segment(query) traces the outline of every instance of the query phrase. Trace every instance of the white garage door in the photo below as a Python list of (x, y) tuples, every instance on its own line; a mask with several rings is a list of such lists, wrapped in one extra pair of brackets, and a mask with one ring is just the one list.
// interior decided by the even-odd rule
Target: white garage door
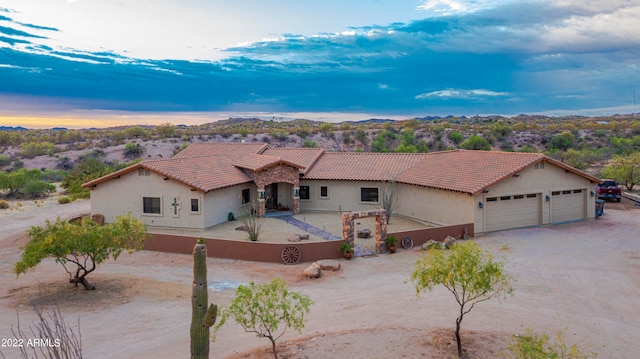
[(552, 192), (551, 201), (551, 219), (552, 223), (566, 222), (567, 221), (581, 220), (585, 218), (585, 191), (581, 189), (572, 190), (556, 191)]
[(532, 226), (540, 224), (540, 194), (524, 194), (507, 196), (493, 197), (489, 197), (485, 199), (486, 207), (486, 231), (491, 231)]

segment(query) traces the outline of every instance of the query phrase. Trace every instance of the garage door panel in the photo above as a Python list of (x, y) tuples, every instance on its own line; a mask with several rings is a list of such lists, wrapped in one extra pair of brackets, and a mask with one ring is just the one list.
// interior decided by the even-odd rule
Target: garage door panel
[(522, 227), (533, 226), (540, 224), (540, 196), (535, 194), (519, 195), (487, 198), (486, 203), (486, 230), (491, 231)]
[(585, 219), (585, 190), (566, 190), (564, 191), (556, 191), (552, 192), (551, 201), (551, 222), (556, 223), (579, 220)]

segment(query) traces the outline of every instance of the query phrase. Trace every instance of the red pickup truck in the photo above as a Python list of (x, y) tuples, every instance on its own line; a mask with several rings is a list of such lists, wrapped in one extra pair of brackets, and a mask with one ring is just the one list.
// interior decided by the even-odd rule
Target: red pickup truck
[(621, 200), (621, 190), (618, 184), (615, 180), (605, 179), (601, 183), (596, 186), (596, 191), (598, 199), (604, 199), (602, 200), (610, 199), (614, 199), (618, 202), (622, 201)]

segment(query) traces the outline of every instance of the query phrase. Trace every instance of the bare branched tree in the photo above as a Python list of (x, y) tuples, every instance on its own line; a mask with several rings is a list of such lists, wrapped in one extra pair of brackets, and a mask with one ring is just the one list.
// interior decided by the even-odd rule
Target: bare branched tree
[[(29, 326), (27, 331), (21, 328), (19, 312), (17, 315), (17, 324), (15, 330), (12, 325), (11, 330), (15, 338), (16, 343), (20, 353), (20, 357), (24, 359), (38, 358), (57, 359), (83, 359), (82, 350), (79, 317), (76, 330), (66, 323), (58, 306), (51, 297), (45, 294), (49, 305), (52, 309), (47, 311), (32, 298), (30, 302), (33, 310), (36, 315), (36, 319), (33, 325)], [(4, 355), (0, 350), (0, 356), (5, 359)]]
[(381, 203), (382, 209), (384, 209), (386, 213), (386, 223), (389, 224), (390, 219), (393, 212), (397, 209), (399, 205), (399, 201), (396, 195), (396, 181), (391, 181), (389, 182), (384, 182), (381, 188)]

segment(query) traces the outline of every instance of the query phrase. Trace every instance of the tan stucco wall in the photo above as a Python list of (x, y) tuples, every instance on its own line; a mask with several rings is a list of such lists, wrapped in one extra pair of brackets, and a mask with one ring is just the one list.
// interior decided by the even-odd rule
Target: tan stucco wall
[(476, 233), (482, 233), (485, 229), (485, 223), (484, 208), (480, 209), (477, 202), (485, 202), (486, 197), (497, 197), (503, 195), (525, 194), (530, 193), (537, 193), (541, 195), (542, 210), (541, 219), (542, 224), (547, 224), (551, 223), (551, 208), (552, 202), (544, 200), (546, 196), (551, 196), (551, 192), (556, 191), (582, 189), (585, 191), (586, 204), (586, 218), (591, 219), (595, 217), (595, 197), (590, 196), (590, 192), (594, 190), (595, 184), (582, 177), (567, 171), (550, 163), (546, 162), (544, 168), (536, 169), (532, 166), (525, 169), (520, 172), (518, 177), (513, 177), (506, 179), (495, 185), (487, 189), (487, 193), (482, 193), (475, 196), (473, 206), (475, 213), (475, 229)]
[(233, 212), (234, 216), (237, 218), (247, 213), (251, 210), (251, 203), (242, 204), (242, 190), (248, 188), (250, 191), (251, 201), (257, 201), (257, 187), (252, 183), (247, 183), (230, 187), (209, 192), (206, 196), (204, 208), (205, 212), (205, 229), (228, 220), (229, 212)]
[[(171, 180), (164, 180), (164, 176), (151, 172), (149, 176), (139, 176), (137, 169), (120, 177), (100, 184), (91, 190), (91, 213), (104, 214), (106, 222), (113, 222), (117, 216), (123, 215), (129, 212), (135, 217), (152, 226), (163, 226), (185, 228), (204, 228), (204, 213), (202, 209), (204, 196), (201, 191), (192, 191), (189, 187)], [(151, 215), (143, 214), (143, 197), (161, 197), (161, 215)], [(199, 198), (201, 209), (200, 213), (191, 213), (190, 199)], [(174, 216), (171, 204), (176, 196), (181, 204), (178, 217)]]
[[(399, 205), (394, 213), (405, 216), (443, 225), (449, 225), (473, 222), (473, 198), (469, 195), (456, 192), (438, 190), (412, 185), (396, 183), (395, 187)], [(301, 210), (358, 211), (377, 209), (381, 208), (382, 203), (366, 203), (360, 202), (360, 187), (372, 187), (379, 188), (379, 197), (381, 201), (383, 187), (391, 188), (391, 184), (373, 181), (344, 181), (300, 180), (300, 186), (310, 186), (310, 200), (300, 199)], [(320, 186), (328, 186), (329, 199), (320, 198)]]
[(473, 198), (467, 194), (458, 192), (440, 190), (412, 185), (396, 183), (396, 191), (401, 204), (395, 212), (398, 214), (442, 225), (453, 225), (465, 223), (470, 223), (474, 221), (473, 204)]
[[(310, 199), (306, 200), (300, 199), (300, 208), (302, 211), (309, 210), (320, 210), (344, 212), (349, 211), (361, 211), (381, 208), (379, 203), (360, 202), (360, 187), (372, 187), (381, 188), (380, 182), (370, 181), (342, 181), (320, 180), (306, 180), (300, 179), (300, 186), (310, 186)], [(320, 198), (320, 186), (328, 186), (328, 198)], [(381, 194), (381, 189), (378, 193)]]

